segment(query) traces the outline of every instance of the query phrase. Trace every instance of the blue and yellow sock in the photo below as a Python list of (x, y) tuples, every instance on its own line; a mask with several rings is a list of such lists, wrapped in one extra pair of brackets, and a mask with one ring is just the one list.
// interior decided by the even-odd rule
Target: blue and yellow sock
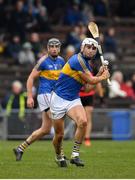
[(80, 155), (79, 154), (80, 147), (82, 143), (75, 141), (74, 144), (71, 157), (72, 158)]
[(24, 152), (24, 151), (30, 144), (26, 141), (25, 141), (20, 145), (19, 145), (17, 149), (22, 152)]

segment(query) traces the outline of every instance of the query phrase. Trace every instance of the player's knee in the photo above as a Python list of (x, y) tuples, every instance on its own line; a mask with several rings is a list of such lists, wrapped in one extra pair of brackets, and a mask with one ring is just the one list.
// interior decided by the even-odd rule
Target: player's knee
[(81, 124), (82, 127), (85, 128), (87, 127), (87, 121), (83, 121)]
[(61, 141), (63, 139), (64, 135), (64, 133), (62, 132), (60, 132), (56, 134), (57, 138), (57, 139)]
[(47, 134), (50, 134), (50, 129), (43, 129), (41, 128), (40, 132), (42, 135), (43, 136)]
[(86, 128), (87, 126), (87, 121), (83, 119), (80, 119), (79, 122), (78, 126), (81, 128)]

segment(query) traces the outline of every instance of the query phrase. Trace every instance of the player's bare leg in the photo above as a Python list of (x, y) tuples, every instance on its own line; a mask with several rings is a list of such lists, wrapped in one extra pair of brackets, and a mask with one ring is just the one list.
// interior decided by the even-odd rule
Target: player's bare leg
[(62, 143), (64, 135), (64, 119), (60, 119), (58, 120), (54, 120), (53, 123), (54, 128), (55, 132), (55, 134), (53, 140), (53, 144), (55, 151), (56, 156), (55, 160), (58, 165), (58, 166), (63, 167), (67, 167), (67, 165), (66, 161), (63, 156), (62, 153)]
[(51, 120), (46, 112), (42, 112), (42, 125), (40, 129), (39, 127), (39, 129), (34, 131), (26, 140), (29, 144), (31, 144), (37, 140), (41, 138), (45, 135), (49, 134), (52, 126), (52, 120)]
[(84, 142), (86, 146), (91, 146), (90, 136), (92, 128), (92, 117), (93, 107), (91, 106), (86, 106), (85, 108), (84, 106), (87, 118), (87, 126), (85, 136), (85, 141)]
[(41, 128), (38, 128), (40, 129), (34, 131), (23, 143), (19, 145), (17, 149), (13, 149), (14, 152), (16, 156), (16, 161), (20, 161), (22, 157), (23, 153), (27, 147), (31, 144), (45, 135), (49, 134), (52, 126), (52, 120), (51, 120), (46, 112), (42, 112), (42, 123)]
[(77, 126), (76, 129), (74, 140), (74, 144), (73, 148), (70, 162), (73, 164), (76, 164), (78, 166), (84, 166), (84, 163), (80, 160), (79, 155), (80, 155), (79, 153), (80, 147), (82, 143), (85, 136), (87, 124), (87, 120), (85, 111), (83, 107), (83, 106), (78, 105), (80, 106), (73, 107), (70, 111), (69, 109), (69, 112), (67, 114), (75, 121)]

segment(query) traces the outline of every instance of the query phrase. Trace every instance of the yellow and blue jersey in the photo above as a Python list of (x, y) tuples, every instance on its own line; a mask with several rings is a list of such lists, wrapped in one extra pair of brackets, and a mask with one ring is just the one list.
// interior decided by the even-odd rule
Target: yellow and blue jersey
[[(56, 94), (64, 99), (72, 101), (70, 100), (73, 100), (79, 98), (79, 93), (81, 88), (84, 84), (84, 82), (80, 76), (81, 73), (84, 72), (84, 71), (78, 59), (78, 54), (76, 54), (72, 56), (64, 66), (61, 72), (58, 80), (56, 84), (55, 90), (54, 90)], [(90, 65), (89, 64), (88, 60), (86, 59), (81, 55), (81, 59), (82, 57), (85, 64), (89, 71), (92, 71), (92, 69)]]
[(38, 94), (51, 93), (52, 90), (54, 90), (55, 84), (59, 77), (60, 73), (61, 70), (65, 63), (64, 59), (63, 58), (59, 56), (55, 58), (51, 58), (53, 57), (46, 55), (48, 56), (45, 56), (41, 57), (36, 66), (34, 67), (38, 70), (36, 71), (40, 71), (39, 83)]

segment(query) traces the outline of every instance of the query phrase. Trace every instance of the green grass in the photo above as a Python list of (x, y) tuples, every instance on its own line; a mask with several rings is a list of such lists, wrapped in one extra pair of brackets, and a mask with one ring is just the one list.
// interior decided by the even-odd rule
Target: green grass
[[(28, 148), (24, 154), (23, 158), (21, 162), (16, 162), (12, 150), (12, 148), (16, 147), (21, 141), (0, 141), (0, 178), (6, 179), (10, 178), (11, 179), (28, 178), (37, 179), (35, 178), (41, 179), (39, 178), (47, 179), (45, 178), (52, 179), (93, 179), (100, 178), (100, 179), (104, 178), (108, 179), (111, 178), (124, 179), (135, 178), (135, 142), (133, 141), (117, 142), (113, 141), (92, 141), (92, 146), (89, 148), (82, 145), (81, 150), (81, 157), (85, 162), (85, 167), (77, 167), (73, 165), (69, 165), (68, 168), (60, 168), (55, 164), (54, 159), (54, 154), (53, 147), (50, 141), (39, 141), (35, 143)], [(72, 149), (72, 141), (64, 141), (65, 154), (69, 157)]]

